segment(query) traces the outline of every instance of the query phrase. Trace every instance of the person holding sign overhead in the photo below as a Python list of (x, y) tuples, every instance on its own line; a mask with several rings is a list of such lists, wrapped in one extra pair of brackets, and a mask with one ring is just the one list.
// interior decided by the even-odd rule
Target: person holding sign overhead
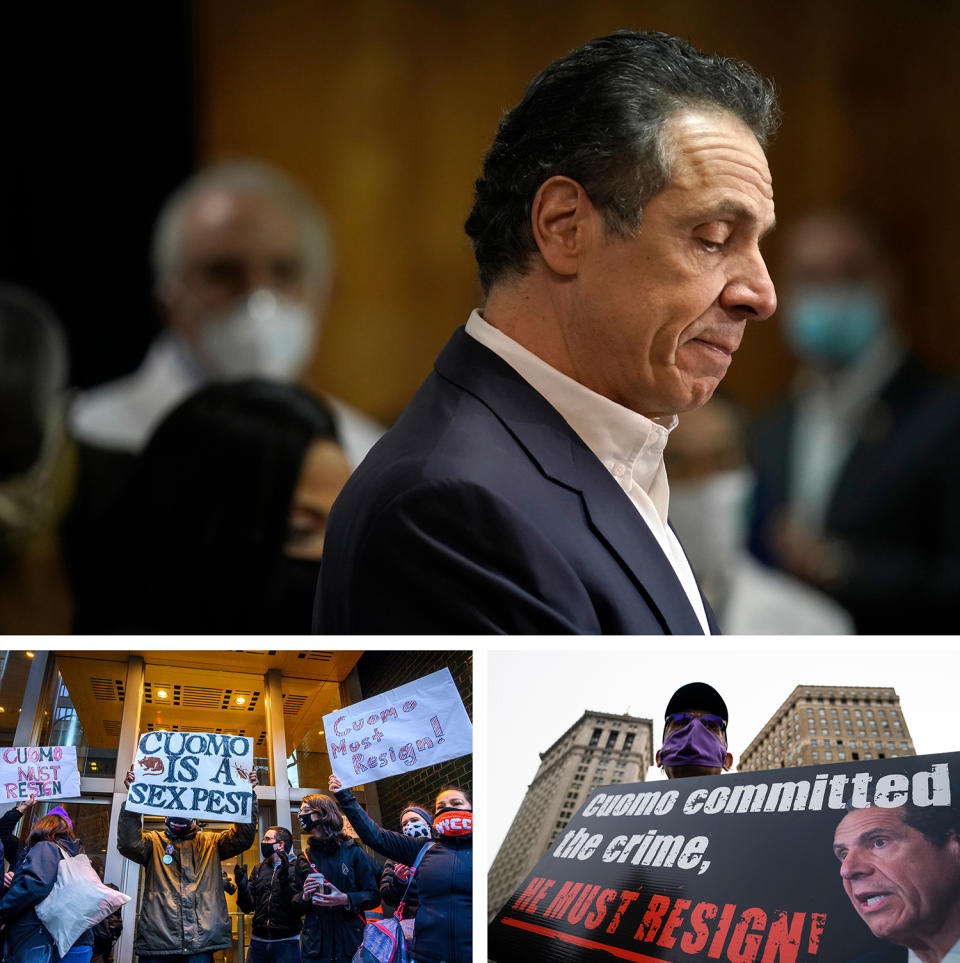
[(293, 870), (293, 911), (304, 917), (301, 936), (301, 958), (306, 963), (350, 963), (363, 938), (365, 922), (363, 911), (378, 906), (380, 898), (376, 876), (369, 858), (343, 830), (344, 822), (343, 814), (335, 801), (325, 794), (311, 794), (302, 799), (298, 819), (309, 839)]
[(332, 773), (329, 778), (329, 787), (361, 840), (379, 853), (407, 865), (413, 865), (424, 847), (431, 847), (423, 854), (416, 876), (419, 902), (415, 919), (413, 955), (418, 963), (472, 963), (472, 800), (467, 792), (457, 787), (447, 787), (435, 799), (432, 837), (413, 837), (386, 830), (376, 824), (360, 806), (350, 790), (341, 788), (342, 782)]
[[(213, 963), (214, 951), (232, 947), (231, 925), (223, 889), (221, 861), (246, 851), (255, 841), (258, 815), (256, 794), (252, 793), (248, 813), (230, 829), (220, 832), (201, 831), (193, 819), (169, 815), (165, 816), (165, 831), (142, 832), (138, 815), (128, 810), (126, 801), (121, 807), (118, 825), (118, 850), (125, 857), (143, 866), (145, 874), (143, 894), (134, 946), (140, 963)], [(258, 786), (258, 776), (254, 769), (245, 776), (251, 788)], [(123, 783), (129, 791), (135, 780), (132, 764)], [(172, 785), (166, 792), (176, 794), (180, 786)]]

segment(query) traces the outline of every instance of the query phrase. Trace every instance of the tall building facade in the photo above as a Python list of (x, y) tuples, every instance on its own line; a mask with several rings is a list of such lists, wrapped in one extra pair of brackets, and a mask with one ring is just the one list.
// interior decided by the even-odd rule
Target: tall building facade
[(891, 688), (800, 685), (796, 687), (740, 757), (738, 771), (751, 771), (837, 762), (914, 755), (915, 751), (895, 690)]
[(540, 756), (541, 763), (491, 867), (488, 876), (488, 912), (491, 919), (527, 875), (593, 789), (603, 785), (642, 781), (653, 762), (653, 728), (651, 719), (587, 711)]

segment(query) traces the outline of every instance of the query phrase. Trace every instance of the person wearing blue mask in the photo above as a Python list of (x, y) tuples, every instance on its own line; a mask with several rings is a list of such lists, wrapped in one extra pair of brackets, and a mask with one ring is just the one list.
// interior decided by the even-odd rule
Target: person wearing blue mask
[(662, 767), (668, 779), (720, 774), (730, 769), (733, 758), (727, 747), (726, 731), (728, 716), (726, 704), (716, 689), (704, 682), (691, 682), (679, 688), (671, 697), (665, 711), (663, 744), (655, 754), (656, 764)]
[[(955, 630), (954, 600), (960, 587), (960, 504), (953, 493), (960, 466), (960, 392), (955, 384), (933, 373), (912, 353), (895, 321), (907, 309), (902, 272), (883, 245), (879, 231), (858, 215), (843, 211), (822, 211), (796, 220), (787, 233), (778, 318), (785, 338), (799, 364), (791, 398), (758, 421), (752, 433), (750, 459), (758, 477), (750, 548), (762, 562), (787, 572), (824, 591), (852, 615), (857, 633), (941, 633)], [(910, 292), (910, 308), (916, 311), (916, 292)]]

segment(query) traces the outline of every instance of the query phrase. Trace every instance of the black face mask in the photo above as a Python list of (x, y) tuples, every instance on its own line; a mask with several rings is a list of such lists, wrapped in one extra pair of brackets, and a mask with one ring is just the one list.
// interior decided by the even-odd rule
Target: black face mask
[(275, 853), (282, 856), (282, 850), (274, 850), (274, 843), (261, 843), (260, 846), (261, 852), (264, 859), (270, 859)]
[(298, 818), (301, 826), (304, 832), (311, 832), (316, 821), (313, 813), (306, 813), (308, 814), (299, 813)]
[(181, 838), (188, 834), (192, 827), (192, 823), (187, 820), (183, 820), (166, 817), (165, 822), (168, 835), (175, 837)]
[(265, 589), (258, 616), (262, 624), (252, 631), (260, 631), (269, 634), (311, 634), (313, 609), (321, 561), (295, 558), (284, 555), (278, 562), (273, 575)]

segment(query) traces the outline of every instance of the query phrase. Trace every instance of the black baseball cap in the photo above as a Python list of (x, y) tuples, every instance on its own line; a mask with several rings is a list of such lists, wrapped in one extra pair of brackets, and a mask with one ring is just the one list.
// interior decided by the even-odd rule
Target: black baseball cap
[(665, 717), (677, 712), (696, 711), (708, 712), (722, 718), (725, 724), (729, 722), (727, 706), (717, 690), (707, 683), (699, 682), (692, 682), (680, 687), (670, 698), (665, 711)]

